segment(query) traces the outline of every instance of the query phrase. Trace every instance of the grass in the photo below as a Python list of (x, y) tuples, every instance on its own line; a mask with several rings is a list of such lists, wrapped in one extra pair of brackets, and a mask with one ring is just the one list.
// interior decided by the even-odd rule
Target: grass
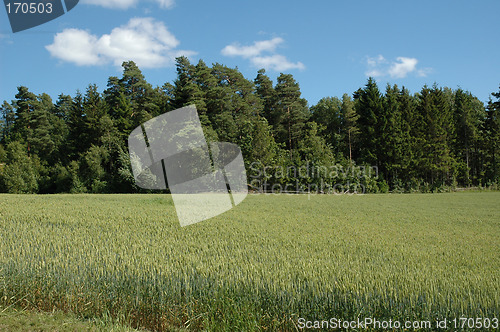
[(100, 320), (90, 320), (84, 321), (78, 318), (73, 314), (58, 312), (45, 313), (33, 311), (20, 310), (16, 310), (12, 308), (4, 308), (0, 307), (0, 331), (6, 331), (41, 332), (39, 331), (48, 332), (63, 332), (73, 331), (78, 332), (82, 331), (97, 332), (131, 332), (137, 330), (117, 324), (110, 323)]
[(500, 317), (500, 193), (495, 192), (444, 194), (336, 196), (318, 195), (250, 195), (239, 207), (211, 220), (184, 228), (179, 227), (171, 197), (167, 195), (70, 195), (36, 196), (0, 195), (0, 304), (45, 311), (61, 310), (74, 313), (80, 319), (107, 318), (137, 328), (168, 331), (178, 328), (216, 331), (295, 330), (299, 317), (314, 320), (341, 318), (374, 317), (378, 319), (427, 320), (461, 317)]

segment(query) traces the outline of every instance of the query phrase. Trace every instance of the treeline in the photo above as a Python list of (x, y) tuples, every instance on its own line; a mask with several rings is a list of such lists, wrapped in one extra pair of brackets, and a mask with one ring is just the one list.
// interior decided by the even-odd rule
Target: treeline
[(200, 60), (196, 66), (183, 56), (177, 60), (177, 80), (156, 88), (148, 83), (134, 62), (123, 62), (123, 76), (109, 78), (107, 88), (101, 93), (96, 85), (90, 85), (84, 93), (77, 92), (74, 97), (61, 94), (54, 103), (47, 94), (35, 95), (25, 86), (19, 87), (15, 99), (2, 104), (0, 122), (0, 192), (33, 193), (85, 192), (102, 193), (141, 192), (135, 185), (130, 165), (127, 143), (129, 133), (142, 123), (163, 113), (191, 104), (197, 107), (207, 140), (234, 142), (242, 148), (251, 188), (262, 191), (285, 185), (289, 191), (317, 190), (323, 192), (329, 190), (377, 192), (439, 191), (460, 186), (497, 186), (500, 182), (500, 92), (491, 94), (496, 99), (486, 106), (468, 91), (424, 86), (420, 92), (412, 94), (406, 89), (388, 85), (383, 93), (371, 77), (365, 86), (350, 95), (324, 98), (310, 108), (292, 74), (280, 74), (275, 83), (261, 69), (253, 82), (247, 79), (237, 70), (217, 63), (210, 67)]

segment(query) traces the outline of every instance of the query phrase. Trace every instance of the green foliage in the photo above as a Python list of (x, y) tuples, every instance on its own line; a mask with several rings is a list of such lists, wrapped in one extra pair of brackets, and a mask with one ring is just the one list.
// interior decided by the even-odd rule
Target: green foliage
[(382, 181), (378, 182), (378, 192), (383, 193), (388, 193), (389, 191), (389, 186), (385, 180), (380, 180)]
[(39, 166), (39, 161), (36, 156), (34, 157), (29, 157), (26, 150), (26, 146), (16, 141), (8, 144), (7, 147), (7, 156), (8, 164), (3, 167), (0, 173), (0, 182), (4, 191), (10, 193), (36, 193), (38, 190), (38, 182), (39, 174), (38, 170)]
[(500, 87), (498, 93), (492, 93), (493, 98), (494, 97), (498, 99), (494, 102), (490, 100), (488, 104), (486, 120), (483, 128), (484, 132), (483, 143), (484, 149), (486, 153), (485, 168), (484, 170), (486, 181), (491, 184), (495, 183), (499, 186), (500, 182)]
[[(239, 70), (216, 63), (209, 66), (201, 60), (195, 66), (185, 56), (176, 59), (177, 77), (172, 84), (167, 82), (161, 87), (152, 87), (134, 62), (124, 61), (122, 77), (109, 77), (106, 89), (101, 93), (96, 85), (89, 85), (83, 93), (77, 92), (74, 97), (61, 94), (54, 104), (47, 94), (36, 95), (21, 85), (12, 103), (4, 102), (0, 108), (0, 143), (5, 149), (12, 141), (25, 145), (26, 162), (15, 162), (4, 156), (0, 164), (3, 182), (2, 191), (47, 193), (64, 192), (137, 192), (127, 151), (127, 138), (133, 129), (152, 118), (174, 109), (195, 103), (208, 142), (221, 141), (233, 142), (241, 147), (248, 173), (269, 185), (295, 183), (296, 188), (304, 188), (313, 183), (321, 183), (327, 187), (363, 185), (366, 192), (405, 191), (441, 191), (435, 188), (482, 186), (488, 187), (500, 183), (500, 92), (491, 94), (497, 101), (491, 101), (486, 108), (475, 96), (464, 90), (425, 86), (413, 96), (407, 89), (388, 85), (382, 94), (374, 79), (370, 78), (365, 86), (349, 96), (323, 98), (311, 106), (302, 98), (299, 84), (291, 74), (280, 73), (275, 84), (262, 68), (253, 81), (246, 79)], [(360, 167), (377, 167), (379, 177), (337, 177), (326, 172), (313, 178), (309, 176), (261, 176), (265, 167), (269, 169), (308, 167), (326, 169), (333, 167), (353, 168)], [(30, 171), (26, 174), (20, 169), (21, 165)]]
[(271, 124), (276, 122), (276, 119), (274, 119), (274, 103), (276, 98), (275, 93), (276, 93), (271, 80), (266, 74), (265, 69), (260, 69), (257, 76), (254, 81), (255, 87), (255, 91), (257, 95), (262, 101), (263, 107), (262, 114), (267, 120)]
[(361, 134), (359, 138), (360, 142), (359, 157), (360, 161), (372, 165), (380, 166), (381, 161), (379, 160), (378, 155), (382, 138), (378, 135), (383, 127), (383, 119), (380, 117), (384, 111), (383, 104), (383, 97), (380, 92), (374, 79), (370, 77), (364, 89), (360, 89), (354, 93), (354, 98), (356, 102), (356, 111), (359, 116), (358, 123)]
[(0, 141), (4, 142), (8, 142), (11, 134), (12, 134), (13, 127), (15, 122), (15, 113), (13, 105), (12, 105), (7, 102), (5, 100), (0, 108)]
[(16, 307), (8, 307), (4, 308), (0, 306), (0, 329), (6, 331), (61, 331), (62, 326), (65, 331), (111, 332), (132, 332), (137, 330), (124, 326), (124, 324), (116, 323), (111, 320), (106, 318), (102, 319), (82, 319), (73, 314), (61, 312), (56, 312), (44, 313), (32, 310), (20, 310)]
[(325, 141), (322, 137), (318, 135), (318, 125), (314, 122), (309, 122), (305, 125), (303, 137), (298, 144), (298, 151), (301, 158), (300, 159), (307, 162), (311, 162), (315, 165), (322, 166), (329, 166), (334, 163), (334, 159), (331, 151), (328, 147)]
[(0, 144), (0, 163), (3, 164), (7, 161), (7, 153), (4, 148), (3, 145)]
[(295, 80), (291, 74), (281, 74), (277, 79), (277, 83), (275, 89), (274, 114), (273, 118), (275, 119), (274, 128), (276, 135), (276, 139), (278, 143), (285, 143), (290, 153), (290, 159), (293, 160), (293, 150), (297, 148), (299, 142), (302, 138), (303, 130), (310, 117), (309, 111), (307, 107), (307, 101), (301, 97), (299, 85)]
[(87, 188), (89, 188), (91, 192), (95, 193), (106, 192), (107, 190), (107, 183), (106, 179), (108, 175), (105, 168), (105, 164), (109, 161), (109, 155), (108, 150), (101, 146), (92, 145), (88, 151), (84, 154), (83, 159), (83, 173), (87, 179), (86, 184)]
[(423, 174), (426, 181), (432, 183), (437, 182), (444, 183), (449, 182), (451, 173), (453, 173), (454, 161), (451, 151), (452, 127), (452, 119), (451, 106), (446, 102), (444, 90), (433, 85), (432, 89), (424, 87), (419, 96), (420, 102), (416, 109), (421, 115), (423, 119), (422, 128), (424, 143), (421, 147), (424, 155), (419, 166)]
[(311, 120), (315, 121), (316, 123), (320, 125), (320, 132), (337, 156), (343, 155), (342, 140), (343, 117), (342, 110), (342, 103), (337, 97), (327, 97), (321, 99), (316, 105), (312, 106), (310, 110), (312, 114)]

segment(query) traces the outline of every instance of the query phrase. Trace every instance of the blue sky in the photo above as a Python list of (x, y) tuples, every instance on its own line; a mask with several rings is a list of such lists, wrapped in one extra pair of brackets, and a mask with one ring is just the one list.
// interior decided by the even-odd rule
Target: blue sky
[(425, 84), (432, 85), (435, 81), (441, 86), (467, 89), (486, 103), (491, 92), (497, 91), (500, 83), (500, 51), (498, 15), (500, 11), (500, 1), (438, 1), (317, 1), (227, 0), (215, 1), (171, 0), (80, 0), (80, 4), (65, 15), (46, 24), (15, 34), (11, 32), (5, 10), (0, 9), (0, 101), (14, 99), (18, 85), (24, 85), (37, 94), (46, 92), (55, 100), (60, 93), (74, 95), (77, 90), (84, 91), (91, 82), (104, 91), (109, 76), (121, 76), (121, 61), (130, 59), (137, 62), (150, 83), (158, 85), (175, 80), (174, 57), (182, 54), (187, 55), (195, 64), (201, 57), (208, 65), (217, 62), (240, 69), (246, 77), (253, 80), (259, 68), (264, 67), (274, 82), (280, 72), (291, 73), (300, 84), (303, 95), (312, 106), (322, 97), (350, 94), (365, 84), (368, 76), (374, 76), (382, 90), (389, 83), (408, 87), (414, 94)]

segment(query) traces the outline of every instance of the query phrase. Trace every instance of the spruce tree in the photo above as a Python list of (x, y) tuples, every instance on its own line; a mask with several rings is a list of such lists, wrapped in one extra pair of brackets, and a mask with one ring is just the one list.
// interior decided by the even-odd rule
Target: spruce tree
[(367, 163), (371, 165), (380, 167), (380, 162), (378, 158), (380, 144), (379, 129), (379, 118), (383, 111), (383, 98), (374, 79), (370, 77), (364, 89), (360, 89), (355, 92), (354, 97), (356, 104), (356, 112), (359, 116), (358, 123), (360, 131), (359, 140), (360, 149), (359, 150), (359, 161), (362, 163)]
[(487, 109), (487, 117), (484, 125), (483, 144), (486, 155), (485, 160), (487, 167), (485, 171), (485, 178), (487, 182), (492, 183), (500, 184), (500, 87), (498, 92), (491, 95), (497, 99), (495, 102), (490, 99)]

